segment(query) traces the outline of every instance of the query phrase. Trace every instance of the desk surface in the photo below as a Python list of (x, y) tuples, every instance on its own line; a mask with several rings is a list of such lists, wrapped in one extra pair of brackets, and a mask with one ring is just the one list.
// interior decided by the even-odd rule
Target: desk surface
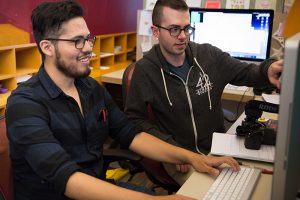
[[(213, 177), (207, 174), (203, 173), (194, 172), (182, 186), (177, 193), (188, 196), (198, 199), (202, 199), (205, 195), (214, 181)], [(272, 198), (271, 197), (272, 175), (266, 174), (261, 174), (261, 175), (253, 193), (252, 198), (253, 200), (260, 199), (268, 200)], [(269, 163), (254, 161), (249, 160), (237, 159), (247, 166), (251, 166), (273, 170), (273, 164)], [(230, 133), (234, 133), (237, 126), (241, 124), (241, 121), (245, 118), (245, 114), (243, 113), (227, 132)], [(273, 119), (277, 118), (277, 114), (264, 113), (262, 117)]]
[(122, 80), (123, 74), (125, 70), (126, 69), (123, 69), (119, 70), (105, 74), (101, 76), (101, 82), (105, 84), (105, 83), (109, 83), (121, 85), (122, 84)]
[[(234, 90), (230, 90), (226, 89), (223, 91), (222, 99), (229, 100), (246, 102), (254, 98), (253, 89), (251, 88), (245, 92), (243, 91)], [(122, 77), (125, 69), (120, 69), (122, 70), (119, 70), (102, 75), (101, 76), (101, 82), (105, 84), (106, 83), (122, 85)]]
[[(200, 173), (196, 172), (194, 172), (184, 184), (177, 193), (198, 199), (202, 199), (205, 195), (214, 181), (214, 178), (207, 174)], [(271, 191), (272, 179), (272, 175), (265, 174), (261, 174), (261, 175), (254, 191), (251, 199), (256, 200), (267, 200), (271, 199)], [(265, 164), (260, 164), (260, 166), (264, 168), (267, 168), (272, 169), (271, 165), (269, 164), (263, 165)], [(256, 166), (256, 168), (259, 164), (255, 164), (252, 162), (248, 163), (252, 166)]]

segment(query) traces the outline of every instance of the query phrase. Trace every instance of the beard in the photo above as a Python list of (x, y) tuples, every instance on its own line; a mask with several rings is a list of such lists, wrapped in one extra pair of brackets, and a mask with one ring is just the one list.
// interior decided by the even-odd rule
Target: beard
[(58, 70), (62, 72), (62, 73), (68, 77), (76, 79), (79, 78), (84, 78), (89, 76), (91, 71), (89, 67), (86, 67), (86, 70), (82, 71), (79, 71), (76, 66), (72, 65), (67, 65), (61, 58), (60, 52), (56, 49), (55, 48), (56, 54), (56, 59), (55, 64)]
[(164, 41), (159, 41), (160, 45), (162, 51), (170, 56), (179, 56), (186, 53), (185, 52), (185, 51), (187, 47), (188, 42), (187, 41), (183, 42), (180, 42), (185, 44), (185, 46), (181, 48), (179, 48), (174, 44), (169, 43)]

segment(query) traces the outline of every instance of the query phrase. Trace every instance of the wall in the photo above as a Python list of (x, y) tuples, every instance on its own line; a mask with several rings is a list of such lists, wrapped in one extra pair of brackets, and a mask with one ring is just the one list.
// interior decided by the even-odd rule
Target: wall
[[(142, 9), (143, 5), (143, 0), (78, 0), (84, 9), (86, 14), (85, 17), (86, 21), (91, 32), (96, 35), (111, 33), (126, 32), (132, 31), (136, 31), (136, 26), (137, 22), (136, 18), (138, 9)], [(42, 2), (45, 2), (42, 0), (0, 0), (0, 23), (9, 23), (14, 25), (26, 31), (30, 32), (32, 42), (34, 41), (32, 35), (30, 18), (32, 9)], [(56, 1), (54, 0), (47, 0), (50, 1)]]

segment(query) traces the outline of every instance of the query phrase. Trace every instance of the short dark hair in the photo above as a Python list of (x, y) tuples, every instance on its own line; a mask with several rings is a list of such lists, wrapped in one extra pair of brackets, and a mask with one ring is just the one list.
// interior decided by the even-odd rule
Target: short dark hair
[(163, 16), (162, 13), (163, 7), (168, 7), (177, 10), (181, 11), (185, 11), (189, 10), (189, 8), (185, 1), (186, 0), (157, 0), (157, 1), (154, 7), (152, 15), (152, 23), (155, 25), (161, 25), (162, 17)]
[(32, 11), (31, 19), (32, 23), (33, 34), (39, 50), (43, 57), (44, 56), (39, 46), (40, 41), (48, 37), (58, 37), (61, 32), (61, 25), (65, 22), (76, 17), (83, 17), (84, 13), (82, 8), (77, 2), (70, 0), (65, 1), (55, 2), (46, 2), (39, 5)]

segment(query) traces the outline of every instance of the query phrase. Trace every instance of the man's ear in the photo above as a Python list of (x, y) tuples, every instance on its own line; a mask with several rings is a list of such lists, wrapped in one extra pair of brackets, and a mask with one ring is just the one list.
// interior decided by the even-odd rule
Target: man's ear
[(52, 43), (50, 41), (46, 40), (41, 40), (39, 44), (41, 49), (44, 54), (48, 56), (52, 56), (53, 55), (54, 47)]
[(158, 38), (159, 34), (159, 31), (157, 27), (153, 25), (151, 27), (152, 32), (154, 37)]

